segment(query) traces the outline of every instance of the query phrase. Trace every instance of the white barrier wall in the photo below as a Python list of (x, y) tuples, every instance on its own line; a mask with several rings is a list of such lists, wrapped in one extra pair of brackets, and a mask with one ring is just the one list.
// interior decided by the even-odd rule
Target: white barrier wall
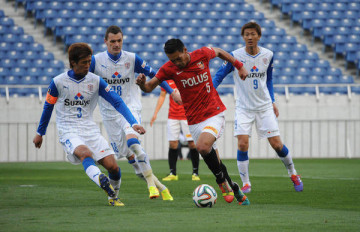
[[(277, 104), (280, 111), (279, 123), (282, 139), (292, 153), (295, 158), (327, 158), (360, 157), (360, 95), (353, 95), (350, 101), (347, 96), (331, 96), (322, 96), (318, 102), (314, 96), (291, 96), (288, 102), (284, 96), (276, 96)], [(58, 143), (54, 112), (44, 140), (43, 147), (39, 150), (34, 148), (32, 141), (42, 112), (43, 105), (37, 98), (11, 98), (8, 104), (4, 98), (0, 98), (0, 162), (33, 161), (60, 161), (66, 159), (61, 145)], [(148, 132), (142, 138), (142, 143), (152, 159), (167, 159), (168, 145), (166, 127), (168, 104), (168, 98), (165, 102), (153, 127), (149, 123), (157, 101), (157, 97), (147, 97), (142, 99), (143, 103), (142, 122)], [(226, 113), (226, 126), (224, 135), (218, 142), (219, 151), (223, 158), (236, 158), (237, 142), (233, 136), (234, 100), (232, 96), (222, 98), (228, 109)], [(252, 158), (273, 158), (277, 156), (265, 140), (258, 140), (255, 128), (253, 128), (253, 136), (250, 141), (250, 148), (249, 153)], [(94, 118), (100, 125), (105, 136), (105, 131), (101, 123), (101, 118), (97, 108)]]

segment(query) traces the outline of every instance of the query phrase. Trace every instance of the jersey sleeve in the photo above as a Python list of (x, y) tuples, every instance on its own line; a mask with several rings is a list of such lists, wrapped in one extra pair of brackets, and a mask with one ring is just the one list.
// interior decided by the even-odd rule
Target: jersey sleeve
[(54, 106), (55, 102), (56, 103), (58, 95), (58, 91), (55, 84), (53, 80), (52, 80), (49, 86), (44, 105), (42, 114), (40, 120), (39, 127), (38, 125), (37, 133), (42, 136), (46, 134), (46, 130), (49, 122), (51, 118), (52, 113)]
[(119, 95), (113, 91), (111, 87), (107, 84), (103, 78), (99, 77), (100, 78), (99, 91), (99, 95), (102, 97), (112, 105), (118, 112), (124, 116), (124, 117), (129, 123), (132, 127), (134, 124), (138, 124), (137, 120), (136, 120), (131, 112), (125, 103)]
[(161, 67), (160, 68), (156, 74), (156, 78), (160, 80), (159, 81), (163, 82), (164, 81), (168, 79), (168, 75), (167, 75), (165, 70), (163, 66)]
[[(137, 55), (135, 55), (135, 70), (133, 70), (137, 73), (143, 73), (151, 78), (153, 78), (156, 74), (156, 72), (151, 68), (149, 64), (148, 64), (141, 58)], [(165, 91), (169, 93), (170, 95), (173, 91), (173, 90), (166, 82), (162, 82), (160, 85), (161, 87), (165, 89)]]
[(95, 59), (94, 54), (91, 59), (91, 64), (90, 65), (89, 72), (90, 72), (94, 73), (95, 69), (96, 60)]
[(216, 54), (213, 48), (211, 47), (203, 47), (199, 49), (202, 51), (202, 52), (206, 57), (209, 61), (217, 56), (216, 55)]
[[(225, 60), (218, 70), (213, 79), (213, 84), (215, 88), (216, 89), (221, 83), (226, 76), (233, 71), (234, 71), (234, 66), (230, 63), (226, 61)], [(233, 57), (233, 53), (229, 53), (232, 55)]]
[(274, 102), (275, 102), (273, 87), (272, 75), (273, 65), (273, 58), (272, 58), (269, 64), (269, 66), (267, 70), (267, 80), (266, 82), (269, 93), (273, 103)]

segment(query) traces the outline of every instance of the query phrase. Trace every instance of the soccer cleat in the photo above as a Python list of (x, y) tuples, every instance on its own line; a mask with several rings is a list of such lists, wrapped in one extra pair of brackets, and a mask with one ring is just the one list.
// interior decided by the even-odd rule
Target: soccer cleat
[(302, 191), (303, 191), (303, 184), (300, 178), (300, 175), (291, 175), (291, 177), (290, 177), (294, 185), (295, 191), (299, 192)]
[(192, 181), (200, 181), (200, 177), (196, 174), (194, 174), (196, 173), (192, 174)]
[(250, 193), (251, 191), (251, 186), (248, 184), (247, 184), (241, 188), (241, 191), (244, 193)]
[[(233, 182), (234, 186), (233, 185), (234, 195), (236, 199), (239, 203), (239, 205), (250, 205), (250, 202), (243, 192), (241, 190), (236, 182)], [(237, 188), (237, 192), (236, 190)]]
[(149, 189), (149, 198), (152, 199), (158, 198), (160, 195), (158, 189), (154, 186), (150, 186)]
[(106, 192), (109, 197), (115, 197), (116, 194), (114, 189), (110, 183), (109, 179), (105, 174), (101, 173), (99, 176), (100, 187)]
[(173, 201), (173, 198), (170, 193), (167, 187), (166, 189), (164, 189), (161, 193), (161, 197), (162, 195), (163, 200)]
[(229, 183), (225, 180), (226, 181), (220, 184), (218, 184), (220, 189), (221, 189), (223, 198), (224, 198), (226, 202), (231, 203), (233, 201), (234, 197), (234, 193), (233, 191), (228, 184)]
[(116, 199), (110, 199), (108, 200), (109, 206), (125, 206), (124, 203), (121, 202), (119, 198), (114, 198)]
[(164, 181), (177, 181), (178, 180), (178, 176), (177, 175), (173, 175), (171, 172), (170, 174), (162, 179)]

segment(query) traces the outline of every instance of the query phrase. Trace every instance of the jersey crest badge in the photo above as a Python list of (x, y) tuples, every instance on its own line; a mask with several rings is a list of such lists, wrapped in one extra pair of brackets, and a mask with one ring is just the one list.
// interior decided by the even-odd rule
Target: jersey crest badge
[(197, 63), (197, 65), (200, 69), (204, 69), (205, 67), (202, 61), (201, 61)]
[(128, 62), (126, 63), (125, 64), (125, 68), (128, 69), (130, 68), (130, 63)]
[(267, 65), (268, 63), (268, 59), (267, 58), (263, 58), (264, 65)]
[(88, 87), (88, 89), (91, 93), (93, 90), (93, 84), (89, 84)]

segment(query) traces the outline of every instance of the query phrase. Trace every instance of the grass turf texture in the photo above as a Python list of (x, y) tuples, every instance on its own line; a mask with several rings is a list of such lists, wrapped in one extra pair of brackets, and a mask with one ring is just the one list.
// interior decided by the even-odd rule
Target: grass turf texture
[[(162, 201), (161, 199), (149, 200), (146, 184), (135, 175), (131, 166), (125, 161), (119, 161), (122, 172), (122, 183), (120, 193), (121, 200), (125, 203), (125, 207), (108, 207), (105, 193), (88, 179), (81, 166), (74, 166), (66, 162), (46, 163), (0, 163), (0, 231), (168, 231), (292, 231), (360, 231), (360, 159), (329, 159), (295, 160), (296, 167), (304, 182), (304, 192), (295, 192), (292, 185), (280, 160), (251, 160), (250, 167), (252, 186), (252, 192), (247, 195), (251, 202), (251, 206), (240, 206), (235, 202), (228, 204), (222, 198), (213, 176), (202, 160), (200, 166), (200, 182), (191, 181), (191, 161), (178, 161), (179, 182), (163, 182), (170, 190), (174, 198), (173, 202)], [(192, 201), (192, 191), (201, 183), (211, 184), (219, 194), (217, 202), (213, 208), (197, 208)], [(164, 160), (151, 162), (156, 174), (160, 179), (168, 174), (168, 162)], [(229, 172), (235, 181), (241, 182), (237, 171), (236, 160), (224, 160)]]

